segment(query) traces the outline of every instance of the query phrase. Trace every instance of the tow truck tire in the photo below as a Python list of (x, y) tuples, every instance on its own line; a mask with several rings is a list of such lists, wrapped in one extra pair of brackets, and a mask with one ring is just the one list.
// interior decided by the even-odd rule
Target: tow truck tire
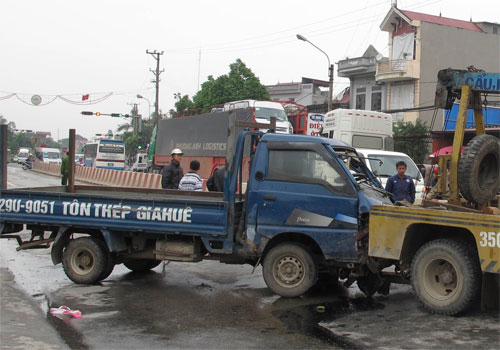
[(297, 297), (306, 293), (309, 289), (315, 285), (318, 279), (318, 267), (310, 251), (303, 245), (291, 243), (282, 243), (272, 248), (265, 257), (263, 264), (263, 277), (268, 287), (277, 294), (284, 297)]
[(69, 279), (78, 284), (92, 284), (98, 282), (107, 277), (105, 275), (109, 269), (109, 253), (103, 243), (95, 237), (82, 237), (70, 241), (64, 250), (62, 262), (65, 273)]
[(411, 282), (415, 292), (425, 309), (433, 313), (441, 315), (455, 315), (465, 311), (474, 305), (479, 295), (481, 284), (481, 270), (476, 252), (470, 245), (463, 241), (452, 239), (439, 239), (427, 243), (419, 249), (412, 260), (411, 271)]
[(500, 183), (500, 163), (499, 158), (500, 148), (500, 144), (497, 138), (491, 135), (477, 135), (467, 144), (458, 166), (458, 182), (461, 193), (469, 201), (479, 204), (485, 204), (497, 194)]
[(134, 260), (129, 260), (125, 262), (124, 263), (125, 266), (132, 271), (137, 272), (145, 272), (150, 270), (156, 267), (162, 262), (161, 260), (147, 259), (132, 259)]

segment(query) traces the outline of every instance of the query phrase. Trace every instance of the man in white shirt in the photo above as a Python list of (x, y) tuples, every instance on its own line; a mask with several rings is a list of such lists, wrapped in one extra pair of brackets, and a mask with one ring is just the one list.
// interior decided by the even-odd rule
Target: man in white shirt
[(193, 160), (190, 164), (190, 168), (189, 172), (184, 175), (180, 181), (178, 189), (181, 190), (198, 191), (202, 191), (202, 187), (203, 183), (201, 178), (197, 173), (200, 167), (199, 161)]

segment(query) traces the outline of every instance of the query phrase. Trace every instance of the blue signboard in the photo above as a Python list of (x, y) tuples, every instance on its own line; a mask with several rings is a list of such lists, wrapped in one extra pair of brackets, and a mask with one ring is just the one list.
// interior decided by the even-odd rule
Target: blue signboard
[[(483, 108), (483, 113), (484, 123), (486, 128), (491, 127), (500, 127), (500, 108), (492, 107)], [(445, 111), (445, 130), (455, 130), (459, 107), (459, 104), (454, 103), (452, 108), (450, 112)], [(475, 121), (473, 111), (472, 109), (469, 109), (467, 114), (466, 123), (466, 129), (475, 128)]]

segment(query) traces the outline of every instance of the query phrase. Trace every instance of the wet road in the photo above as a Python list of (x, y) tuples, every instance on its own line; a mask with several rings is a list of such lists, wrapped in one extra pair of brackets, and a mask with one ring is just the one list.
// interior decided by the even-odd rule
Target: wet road
[[(36, 299), (43, 310), (64, 305), (80, 310), (84, 316), (80, 319), (60, 319), (47, 313), (47, 320), (71, 349), (136, 349), (193, 348), (199, 349), (242, 348), (375, 349), (496, 349), (500, 347), (500, 321), (498, 312), (484, 312), (474, 311), (460, 317), (449, 317), (430, 315), (419, 306), (409, 286), (392, 286), (390, 296), (376, 296), (370, 299), (364, 297), (355, 286), (348, 289), (335, 284), (319, 286), (303, 297), (292, 299), (280, 298), (266, 288), (259, 268), (253, 274), (250, 266), (227, 265), (212, 261), (197, 263), (171, 263), (144, 274), (131, 273), (122, 265), (117, 266), (109, 278), (98, 285), (88, 286), (76, 285), (67, 279), (61, 266), (52, 266), (49, 250), (15, 251), (16, 242), (12, 240), (0, 240), (0, 266), (9, 268), (20, 286)], [(59, 179), (26, 172), (23, 176), (40, 185), (55, 185)], [(20, 186), (21, 182), (14, 176), (9, 178), (9, 183)]]

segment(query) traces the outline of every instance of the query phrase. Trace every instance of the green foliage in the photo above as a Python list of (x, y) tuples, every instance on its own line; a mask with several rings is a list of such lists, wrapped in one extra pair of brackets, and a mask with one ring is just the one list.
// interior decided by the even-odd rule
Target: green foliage
[(181, 113), (186, 110), (192, 109), (194, 108), (194, 104), (191, 100), (188, 95), (184, 95), (180, 100), (175, 103), (176, 112), (179, 113)]
[(406, 153), (418, 164), (423, 163), (429, 151), (428, 148), (428, 137), (429, 129), (424, 121), (417, 120), (416, 124), (410, 123), (398, 122), (394, 127), (394, 137), (395, 135), (394, 147), (395, 151)]
[(134, 135), (134, 131), (127, 131), (122, 134), (122, 137), (125, 144), (126, 152), (126, 157), (132, 157), (137, 154), (138, 146), (141, 146), (141, 150), (145, 150), (150, 142), (152, 133), (155, 123), (155, 119), (151, 119), (147, 120), (142, 120), (142, 126), (141, 131)]
[(235, 62), (230, 65), (230, 71), (228, 74), (219, 76), (216, 80), (211, 74), (201, 86), (201, 90), (194, 96), (192, 101), (186, 95), (176, 104), (177, 112), (184, 110), (180, 107), (191, 106), (191, 103), (201, 113), (208, 112), (210, 107), (221, 105), (227, 102), (245, 99), (266, 100), (270, 100), (270, 96), (265, 86), (261, 84), (259, 79), (254, 74), (239, 58)]

